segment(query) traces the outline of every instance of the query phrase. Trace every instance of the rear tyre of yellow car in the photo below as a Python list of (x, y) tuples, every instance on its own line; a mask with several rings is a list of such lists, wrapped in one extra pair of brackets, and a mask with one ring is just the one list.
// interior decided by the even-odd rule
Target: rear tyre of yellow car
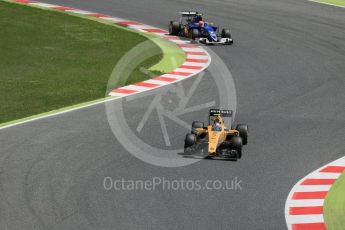
[(202, 128), (204, 127), (204, 123), (199, 121), (193, 121), (192, 126), (191, 132), (192, 134), (196, 134), (197, 135), (196, 129), (198, 128)]

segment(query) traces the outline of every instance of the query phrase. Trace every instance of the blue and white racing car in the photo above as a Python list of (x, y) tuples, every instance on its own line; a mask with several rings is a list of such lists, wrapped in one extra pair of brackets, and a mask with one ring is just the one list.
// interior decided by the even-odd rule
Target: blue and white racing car
[(172, 35), (186, 37), (190, 38), (194, 40), (198, 39), (200, 43), (207, 44), (224, 44), (229, 45), (233, 44), (233, 40), (231, 37), (230, 29), (223, 29), (219, 35), (218, 32), (218, 27), (214, 26), (210, 23), (203, 21), (202, 14), (198, 12), (194, 11), (186, 11), (184, 12), (180, 12), (181, 16), (179, 21), (171, 21), (169, 25), (169, 34)]

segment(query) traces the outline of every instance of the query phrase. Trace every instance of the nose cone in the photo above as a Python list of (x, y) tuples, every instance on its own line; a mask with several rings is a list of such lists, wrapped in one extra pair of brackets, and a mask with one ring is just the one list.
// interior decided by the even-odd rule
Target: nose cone
[(215, 153), (217, 148), (220, 136), (220, 133), (222, 132), (216, 132), (212, 131), (211, 133), (210, 131), (209, 138), (209, 150), (208, 148), (209, 153)]
[(217, 36), (215, 32), (213, 31), (211, 31), (210, 34), (211, 37), (214, 42), (218, 41), (217, 40)]

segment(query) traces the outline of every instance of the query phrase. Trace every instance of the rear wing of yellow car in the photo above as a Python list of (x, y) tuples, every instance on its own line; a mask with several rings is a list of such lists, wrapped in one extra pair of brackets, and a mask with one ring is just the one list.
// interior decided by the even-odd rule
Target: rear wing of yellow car
[(209, 112), (209, 116), (215, 116), (228, 117), (232, 117), (233, 115), (233, 111), (231, 110), (215, 109), (210, 109)]

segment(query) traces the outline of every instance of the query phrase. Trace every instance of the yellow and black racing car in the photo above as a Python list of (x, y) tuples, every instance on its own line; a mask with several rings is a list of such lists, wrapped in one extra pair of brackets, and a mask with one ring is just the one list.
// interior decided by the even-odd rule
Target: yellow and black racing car
[(184, 153), (187, 155), (196, 154), (202, 154), (209, 158), (237, 160), (241, 158), (243, 145), (246, 145), (248, 140), (248, 125), (243, 124), (239, 124), (234, 128), (227, 128), (225, 124), (225, 118), (230, 118), (230, 122), (229, 127), (232, 127), (233, 117), (233, 111), (231, 110), (209, 109), (209, 117), (208, 126), (204, 126), (204, 122), (194, 121), (192, 125), (191, 133), (186, 134), (184, 149)]

